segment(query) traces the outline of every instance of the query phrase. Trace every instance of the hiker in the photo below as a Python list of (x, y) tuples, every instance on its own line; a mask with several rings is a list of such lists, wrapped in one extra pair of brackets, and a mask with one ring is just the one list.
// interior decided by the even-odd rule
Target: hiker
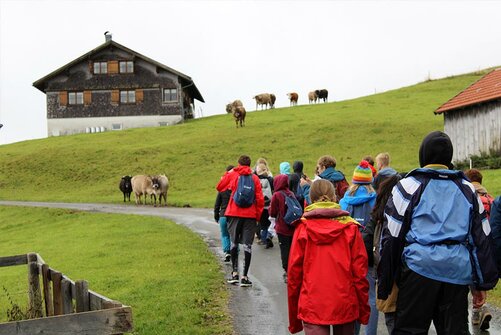
[(259, 233), (260, 241), (257, 243), (264, 245), (266, 249), (273, 248), (272, 235), (267, 233), (271, 222), (269, 219), (269, 208), (273, 192), (273, 178), (269, 175), (269, 171), (267, 167), (264, 163), (259, 163), (256, 167), (256, 175), (258, 176), (260, 181), (264, 199), (264, 208), (261, 215), (259, 222)]
[(256, 167), (255, 165), (254, 171), (256, 171), (259, 164), (264, 164), (266, 168), (268, 176), (271, 177), (273, 177), (273, 175), (270, 169), (266, 159), (261, 157), (262, 158), (258, 158), (256, 162)]
[[(344, 195), (349, 185), (343, 173), (335, 169), (336, 165), (336, 161), (334, 157), (327, 155), (320, 157), (317, 162), (316, 170), (319, 178), (328, 180), (332, 183), (335, 188), (336, 196), (338, 202)], [(311, 203), (309, 196), (309, 192), (312, 181), (307, 177), (302, 179), (300, 183), (302, 188), (303, 195), (307, 204)]]
[(281, 162), (279, 166), (279, 168), (280, 174), (284, 174), (288, 176), (290, 173), (290, 163), (288, 162)]
[(355, 320), (366, 325), (369, 319), (370, 309), (368, 304), (367, 257), (364, 244), (359, 229), (359, 224), (336, 204), (334, 185), (326, 180), (318, 180), (313, 182), (310, 189), (311, 205), (307, 206), (302, 219), (297, 222), (289, 258), (288, 277), (288, 295), (289, 331), (294, 334), (304, 329), (305, 335), (329, 334), (332, 326), (334, 335), (353, 335)]
[(363, 160), (367, 161), (372, 172), (373, 177), (375, 177), (377, 175), (377, 171), (375, 167), (374, 166), (374, 159), (369, 154), (362, 159)]
[(501, 196), (498, 196), (493, 202), (491, 208), (491, 214), (490, 223), (492, 231), (492, 237), (494, 242), (495, 248), (495, 252), (498, 270), (498, 273), (501, 277)]
[[(401, 178), (399, 173), (388, 177), (378, 185), (380, 189), (376, 190), (377, 195), (375, 204), (371, 213), (371, 219), (362, 232), (362, 236), (367, 250), (369, 267), (373, 269), (368, 272), (376, 278), (376, 270), (378, 266), (380, 258), (380, 245), (381, 233), (384, 223), (385, 225), (384, 209), (393, 188)], [(376, 299), (376, 306), (377, 310), (384, 313), (385, 317), (385, 323), (389, 334), (392, 334), (395, 318), (396, 302), (398, 289), (395, 283), (391, 292), (386, 300)]]
[(252, 282), (248, 279), (248, 273), (251, 261), (252, 246), (256, 229), (256, 222), (259, 221), (264, 205), (264, 200), (260, 182), (258, 177), (252, 173), (250, 166), (252, 161), (249, 156), (243, 155), (238, 158), (238, 166), (233, 169), (221, 179), (216, 188), (220, 192), (228, 188), (232, 190), (228, 205), (225, 214), (228, 221), (228, 229), (230, 236), (230, 250), (232, 266), (232, 272), (230, 278), (226, 281), (231, 284), (238, 284), (239, 280), (238, 255), (238, 245), (243, 243), (244, 257), (244, 264), (243, 273), (240, 283), (240, 287), (247, 287), (252, 286)]
[[(231, 258), (230, 251), (230, 239), (227, 227), (227, 220), (225, 216), (225, 212), (228, 204), (231, 193), (231, 189), (227, 188), (221, 192), (218, 192), (215, 203), (214, 208), (214, 217), (215, 221), (219, 224), (221, 237), (222, 247), (224, 254), (224, 261), (229, 262)], [(225, 174), (220, 178), (223, 179), (225, 175), (229, 173), (234, 167), (233, 165), (229, 165), (226, 169)]]
[(419, 150), (419, 161), (421, 167), (410, 172), (394, 188), (385, 208), (387, 224), (382, 233), (382, 245), (381, 258), (378, 269), (378, 299), (388, 299), (396, 277), (399, 290), (397, 300), (394, 335), (407, 334), (427, 334), (432, 320), (438, 334), (468, 334), (468, 296), (469, 284), (472, 288), (473, 305), (476, 309), (485, 303), (485, 291), (494, 288), (499, 279), (493, 254), (493, 245), (489, 236), (490, 230), (485, 213), (473, 188), (461, 171), (448, 170), (452, 165), (453, 146), (449, 137), (443, 132), (435, 131), (427, 135), (423, 140)]
[(301, 161), (294, 161), (293, 166), (293, 173), (289, 175), (289, 188), (294, 194), (296, 198), (300, 204), (302, 209), (304, 210), (304, 199), (301, 188), (300, 183), (301, 178), (305, 177), (304, 173), (303, 172), (303, 162)]
[(390, 167), (390, 157), (389, 153), (385, 152), (378, 154), (375, 159), (376, 168), (378, 172), (372, 183), (374, 189), (377, 190), (379, 185), (383, 180), (389, 176), (396, 174), (397, 174), (397, 171)]
[[(291, 197), (295, 199), (294, 194), (288, 189), (288, 176), (284, 174), (280, 174), (274, 178), (274, 189), (275, 191), (272, 197), (269, 211), (271, 217), (275, 219), (275, 230), (278, 238), (280, 249), (282, 265), (283, 271), (284, 269), (283, 278), (284, 282), (287, 282), (287, 268), (288, 264), (290, 247), (292, 242), (292, 238), (294, 233), (294, 226), (291, 221), (287, 224), (285, 219), (287, 206), (286, 205), (286, 197)], [(301, 208), (300, 207), (299, 203), (296, 204)]]
[[(362, 160), (353, 172), (352, 183), (343, 197), (339, 202), (341, 209), (349, 212), (350, 216), (359, 223), (361, 232), (363, 232), (365, 227), (369, 222), (371, 218), (371, 213), (376, 200), (376, 193), (371, 185), (373, 180), (372, 171), (367, 161)], [(365, 335), (377, 335), (378, 313), (376, 306), (375, 281), (373, 266), (372, 262), (367, 264), (369, 265), (367, 276), (369, 284), (369, 304), (371, 309), (369, 322), (365, 330)], [(372, 253), (372, 239), (368, 239), (364, 241), (366, 249), (368, 255)], [(360, 324), (356, 322), (355, 334), (358, 335), (360, 332)]]

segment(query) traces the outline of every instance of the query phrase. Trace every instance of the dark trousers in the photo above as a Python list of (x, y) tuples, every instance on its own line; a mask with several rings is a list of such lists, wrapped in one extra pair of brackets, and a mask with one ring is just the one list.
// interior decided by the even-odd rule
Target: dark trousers
[(264, 242), (266, 239), (268, 235), (268, 229), (271, 223), (269, 219), (269, 214), (268, 209), (263, 209), (263, 210), (262, 214), (260, 218), (259, 225), (260, 239)]
[(433, 280), (422, 276), (416, 273), (404, 266), (400, 280), (395, 319), (395, 327), (392, 335), (427, 334), (433, 320), (438, 335), (464, 335), (468, 334), (468, 286), (452, 284)]
[(285, 272), (286, 270), (287, 272), (289, 256), (290, 249), (292, 244), (293, 236), (289, 236), (276, 233), (279, 241), (281, 256), (282, 266)]

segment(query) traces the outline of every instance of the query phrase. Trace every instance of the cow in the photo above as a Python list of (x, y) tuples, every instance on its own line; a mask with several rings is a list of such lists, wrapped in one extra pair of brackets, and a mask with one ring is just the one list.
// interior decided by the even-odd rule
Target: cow
[(276, 96), (274, 94), (270, 93), (270, 108), (275, 108), (275, 106)]
[(328, 91), (326, 89), (322, 89), (320, 90), (316, 90), (315, 92), (318, 98), (318, 100), (322, 99), (324, 103), (325, 102), (328, 101)]
[(137, 175), (132, 177), (131, 181), (132, 185), (132, 189), (135, 195), (135, 201), (136, 205), (141, 204), (141, 196), (145, 195), (144, 196), (144, 203), (146, 206), (147, 196), (150, 195), (150, 204), (153, 197), (154, 199), (154, 204), (156, 207), (156, 198), (159, 191), (159, 183), (157, 178), (146, 175)]
[(290, 102), (290, 106), (296, 106), (298, 101), (298, 94), (294, 92), (290, 92), (292, 93), (288, 93), (287, 95), (289, 98)]
[(159, 206), (163, 205), (162, 204), (162, 196), (164, 199), (164, 205), (167, 206), (167, 194), (169, 187), (169, 181), (166, 175), (164, 174), (160, 174), (162, 175), (157, 175), (156, 177), (159, 183)]
[(245, 108), (243, 106), (239, 106), (234, 108), (233, 114), (236, 124), (237, 129), (238, 127), (239, 122), (241, 127), (245, 126), (245, 122), (246, 112)]
[(263, 105), (267, 108), (269, 103), (271, 107), (271, 97), (269, 93), (263, 93), (253, 97), (256, 101), (256, 110), (258, 109), (258, 105), (261, 105), (261, 110), (263, 109)]
[(316, 95), (315, 91), (312, 91), (308, 93), (309, 104), (314, 103), (316, 103), (318, 98), (317, 93)]
[(123, 176), (119, 184), (119, 189), (123, 192), (124, 200), (122, 201), (126, 202), (126, 197), (130, 203), (130, 196), (132, 191), (131, 176)]
[(233, 102), (226, 105), (226, 112), (230, 114), (234, 113), (233, 112), (233, 108), (236, 107), (240, 106), (243, 107), (243, 105), (241, 101), (237, 99), (238, 100), (233, 101)]

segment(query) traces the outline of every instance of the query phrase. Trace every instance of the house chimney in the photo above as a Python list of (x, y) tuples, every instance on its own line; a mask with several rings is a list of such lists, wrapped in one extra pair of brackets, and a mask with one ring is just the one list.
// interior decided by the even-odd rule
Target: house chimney
[(108, 31), (107, 31), (104, 33), (105, 37), (105, 42), (108, 42), (112, 40), (112, 34)]

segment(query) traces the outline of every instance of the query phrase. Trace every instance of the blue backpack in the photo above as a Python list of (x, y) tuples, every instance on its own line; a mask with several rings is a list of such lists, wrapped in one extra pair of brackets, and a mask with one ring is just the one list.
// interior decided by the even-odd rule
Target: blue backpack
[(371, 216), (372, 208), (369, 201), (365, 202), (365, 203), (357, 205), (354, 206), (350, 204), (346, 209), (350, 214), (351, 217), (357, 221), (361, 225), (361, 229), (365, 228), (365, 226), (369, 223)]
[(238, 179), (238, 183), (237, 188), (234, 193), (233, 198), (234, 201), (238, 207), (245, 208), (252, 206), (255, 200), (255, 187), (253, 179), (251, 174), (249, 175), (240, 175)]
[(285, 193), (286, 192), (280, 192), (285, 196), (286, 211), (284, 216), (283, 217), (284, 220), (287, 225), (292, 225), (293, 222), (301, 218), (303, 211), (298, 201), (294, 196), (290, 196)]

